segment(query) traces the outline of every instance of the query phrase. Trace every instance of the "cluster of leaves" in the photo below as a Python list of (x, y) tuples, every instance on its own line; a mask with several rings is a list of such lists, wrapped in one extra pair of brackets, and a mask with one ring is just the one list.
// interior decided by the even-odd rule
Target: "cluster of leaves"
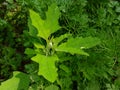
[[(0, 3), (0, 65), (0, 82), (2, 82), (0, 86), (0, 90), (5, 90), (9, 89), (14, 90), (120, 90), (120, 51), (120, 38), (119, 40), (120, 32), (120, 4), (118, 0), (56, 0), (1, 0)], [(96, 47), (92, 47), (96, 45)]]

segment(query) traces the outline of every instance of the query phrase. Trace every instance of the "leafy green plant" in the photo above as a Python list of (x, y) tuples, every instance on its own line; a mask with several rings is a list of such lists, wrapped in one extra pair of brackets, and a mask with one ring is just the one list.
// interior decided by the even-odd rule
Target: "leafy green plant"
[[(0, 0), (0, 11), (1, 9), (0, 18), (0, 84), (0, 90), (12, 89), (17, 90), (22, 90), (20, 89), (29, 90), (90, 90), (119, 90), (120, 88), (120, 38), (119, 40), (120, 32), (120, 4), (118, 0), (57, 0)], [(101, 45), (94, 47), (94, 46), (100, 43), (101, 40)], [(22, 80), (23, 77), (28, 79)], [(56, 5), (51, 3), (56, 2)], [(27, 16), (30, 12), (30, 17)], [(13, 76), (11, 75), (13, 71)], [(23, 87), (22, 82), (24, 85)]]
[[(55, 63), (60, 61), (60, 57), (59, 59), (56, 52), (63, 52), (73, 54), (71, 55), (77, 54), (89, 56), (90, 55), (83, 50), (86, 49), (87, 49), (92, 47), (100, 43), (100, 40), (98, 38), (86, 37), (87, 38), (79, 37), (73, 37), (69, 34), (65, 34), (58, 37), (54, 37), (54, 33), (58, 31), (58, 30), (62, 30), (58, 23), (58, 18), (59, 20), (60, 13), (59, 9), (56, 4), (52, 4), (48, 9), (48, 11), (46, 13), (46, 18), (45, 20), (41, 19), (40, 15), (37, 13), (31, 10), (30, 11), (30, 16), (32, 24), (37, 30), (38, 32), (36, 36), (39, 40), (44, 39), (45, 43), (45, 44), (38, 43), (34, 42), (33, 43), (35, 47), (34, 52), (37, 54), (31, 58), (31, 59), (39, 64), (39, 68), (38, 75), (42, 75), (44, 78), (53, 83), (54, 82), (58, 79), (58, 75), (57, 71), (58, 69), (55, 64)], [(26, 49), (26, 54), (32, 53), (30, 49)], [(65, 39), (68, 39), (64, 42), (61, 42)], [(40, 38), (42, 39), (39, 39)]]

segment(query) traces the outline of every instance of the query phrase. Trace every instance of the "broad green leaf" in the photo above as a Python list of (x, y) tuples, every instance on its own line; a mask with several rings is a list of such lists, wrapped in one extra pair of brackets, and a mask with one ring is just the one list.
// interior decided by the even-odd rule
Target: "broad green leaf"
[(15, 78), (15, 77), (14, 75), (11, 79), (7, 79), (9, 80), (3, 82), (0, 87), (0, 90), (9, 90), (9, 89), (13, 90), (17, 90), (20, 80), (19, 78)]
[(100, 43), (100, 40), (97, 38), (88, 37), (84, 38), (80, 37), (75, 37), (77, 38), (71, 38), (66, 42), (62, 44), (56, 48), (56, 51), (60, 51), (67, 52), (72, 54), (76, 54), (87, 55), (88, 57), (88, 54), (81, 49), (87, 49), (92, 47)]
[(58, 21), (60, 14), (60, 12), (56, 4), (52, 4), (48, 9), (48, 11), (46, 13), (47, 20), (46, 18), (45, 22), (45, 26), (48, 30), (50, 34), (56, 32), (59, 28), (60, 30), (60, 27)]
[(68, 40), (67, 44), (68, 48), (70, 46), (71, 47), (83, 49), (87, 49), (95, 46), (100, 43), (100, 40), (98, 38), (88, 37), (82, 38), (84, 37), (75, 37), (77, 38), (72, 38)]
[(47, 34), (46, 36), (47, 33), (45, 29), (44, 24), (45, 23), (44, 20), (42, 20), (39, 14), (31, 10), (30, 11), (30, 16), (32, 23), (32, 25), (38, 29), (38, 31), (39, 35), (37, 35), (45, 39), (47, 38)]
[(58, 86), (54, 85), (51, 85), (47, 87), (46, 86), (45, 90), (59, 90)]
[(32, 58), (32, 60), (38, 63), (39, 63), (39, 70), (38, 74), (41, 75), (51, 82), (54, 82), (57, 78), (58, 74), (57, 73), (57, 68), (55, 67), (55, 63), (58, 59), (58, 57), (56, 56), (46, 56), (39, 54), (38, 54)]
[(1, 87), (0, 85), (0, 90), (28, 90), (29, 84), (29, 78), (26, 74), (16, 71), (13, 73), (13, 77), (12, 78), (7, 80), (7, 81), (2, 82)]
[(60, 17), (60, 12), (56, 4), (52, 4), (48, 9), (48, 11), (46, 13), (46, 20), (42, 20), (39, 14), (31, 10), (30, 11), (30, 16), (32, 23), (33, 26), (37, 28), (38, 32), (38, 36), (42, 37), (43, 39), (47, 40), (50, 35), (51, 34), (55, 32), (59, 29), (60, 29), (60, 27), (58, 23), (59, 15)]
[(76, 54), (86, 55), (89, 56), (89, 54), (85, 52), (81, 49), (80, 48), (70, 47), (71, 46), (67, 47), (67, 45), (68, 44), (64, 43), (62, 44), (54, 50), (58, 51), (67, 52), (67, 53)]

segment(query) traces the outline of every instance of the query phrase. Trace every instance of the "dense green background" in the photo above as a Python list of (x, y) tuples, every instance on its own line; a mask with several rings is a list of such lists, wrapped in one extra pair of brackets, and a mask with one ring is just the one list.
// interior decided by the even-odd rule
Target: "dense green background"
[[(71, 33), (74, 37), (79, 36), (87, 37), (88, 36), (98, 37), (101, 41), (101, 44), (86, 51), (91, 55), (88, 57), (80, 55), (76, 55), (64, 54), (64, 60), (58, 63), (59, 68), (58, 72), (59, 76), (59, 80), (63, 83), (56, 82), (53, 84), (58, 86), (63, 90), (120, 90), (120, 38), (119, 40), (120, 34), (120, 0), (0, 0), (0, 83), (12, 77), (14, 71), (20, 71), (29, 74), (32, 78), (29, 86), (33, 88), (32, 90), (44, 90), (44, 88), (52, 84), (46, 80), (41, 76), (37, 76), (38, 64), (34, 62), (29, 59), (33, 56), (29, 56), (24, 53), (25, 48), (34, 48), (32, 42), (33, 38), (28, 34), (29, 28), (28, 29), (29, 12), (29, 8), (39, 13), (44, 20), (46, 18), (45, 13), (51, 4), (56, 2), (61, 12), (61, 15), (59, 19), (59, 23), (63, 30), (59, 32), (55, 33), (55, 36), (59, 36), (59, 35), (67, 32)], [(71, 72), (66, 72), (63, 70), (67, 68)], [(65, 67), (62, 67), (62, 65), (65, 65)]]

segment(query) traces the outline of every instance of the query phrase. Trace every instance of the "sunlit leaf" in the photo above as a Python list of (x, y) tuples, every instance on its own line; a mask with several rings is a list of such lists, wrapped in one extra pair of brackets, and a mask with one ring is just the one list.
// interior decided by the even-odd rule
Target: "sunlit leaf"
[(84, 38), (80, 37), (75, 37), (77, 38), (72, 38), (67, 41), (68, 42), (63, 43), (56, 48), (56, 51), (60, 51), (67, 52), (72, 54), (76, 54), (87, 55), (88, 57), (88, 54), (87, 53), (83, 51), (83, 49), (87, 49), (92, 47), (95, 46), (100, 43), (100, 40), (97, 38), (88, 37)]
[(29, 78), (27, 75), (21, 72), (16, 71), (13, 73), (13, 77), (11, 79), (7, 79), (9, 80), (3, 82), (0, 87), (0, 90), (28, 90), (29, 84), (30, 79)]
[(57, 78), (58, 74), (57, 73), (57, 68), (55, 67), (55, 63), (58, 59), (57, 56), (46, 56), (39, 54), (38, 54), (32, 58), (32, 60), (38, 63), (39, 63), (39, 70), (38, 74), (41, 75), (51, 82), (54, 82)]
[(32, 25), (37, 28), (38, 32), (38, 36), (39, 36), (45, 39), (46, 41), (50, 35), (51, 34), (55, 32), (59, 29), (60, 29), (60, 27), (58, 23), (59, 15), (60, 17), (60, 12), (56, 4), (52, 4), (48, 9), (48, 11), (46, 13), (46, 20), (43, 20), (38, 13), (37, 13), (32, 10), (30, 10), (30, 17), (32, 21)]

